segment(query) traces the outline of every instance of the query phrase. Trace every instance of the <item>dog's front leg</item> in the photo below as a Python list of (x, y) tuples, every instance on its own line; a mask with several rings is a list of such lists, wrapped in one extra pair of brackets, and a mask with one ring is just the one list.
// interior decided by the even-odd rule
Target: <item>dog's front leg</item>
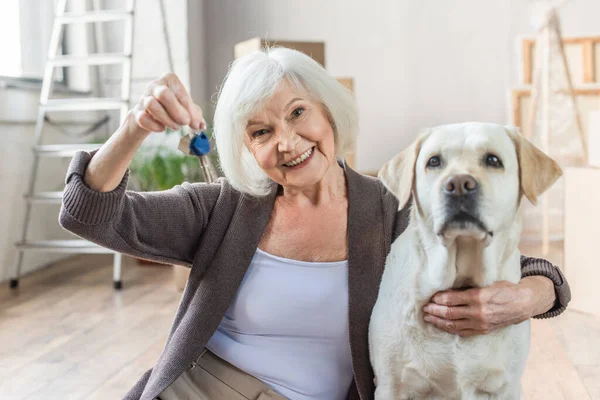
[(500, 370), (489, 370), (486, 374), (485, 378), (477, 384), (470, 385), (463, 389), (462, 400), (518, 400), (520, 397), (520, 387), (518, 377), (516, 377), (516, 383), (511, 381), (511, 380), (507, 374)]
[(375, 400), (430, 400), (433, 390), (428, 381), (422, 378), (419, 374), (414, 372), (409, 369), (405, 369), (396, 374), (390, 375), (380, 376), (376, 378)]
[(395, 394), (394, 385), (388, 380), (383, 379), (379, 380), (375, 378), (376, 383), (375, 396), (375, 400), (383, 400), (394, 399)]
[(382, 380), (377, 386), (375, 392), (375, 400), (418, 400), (425, 399), (425, 397), (416, 396), (414, 392), (407, 390), (406, 386), (401, 384), (397, 384), (388, 380)]

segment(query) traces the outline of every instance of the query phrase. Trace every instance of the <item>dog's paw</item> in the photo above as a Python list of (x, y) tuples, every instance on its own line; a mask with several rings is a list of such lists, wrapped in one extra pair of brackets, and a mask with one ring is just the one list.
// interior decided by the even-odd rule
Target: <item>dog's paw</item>
[(508, 400), (512, 400), (512, 396), (510, 396), (510, 386), (505, 373), (500, 370), (491, 370), (486, 375), (484, 379), (477, 384), (473, 386), (471, 390), (466, 390), (465, 393), (469, 393), (468, 399), (483, 400)]

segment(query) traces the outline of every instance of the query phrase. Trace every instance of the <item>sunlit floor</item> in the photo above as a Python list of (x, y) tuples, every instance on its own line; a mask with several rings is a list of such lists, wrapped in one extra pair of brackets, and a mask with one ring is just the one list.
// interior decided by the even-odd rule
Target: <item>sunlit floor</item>
[[(132, 259), (124, 257), (123, 275), (124, 289), (119, 292), (112, 288), (112, 258), (106, 254), (74, 257), (22, 278), (18, 291), (10, 290), (5, 282), (0, 288), (0, 400), (35, 399), (120, 399), (142, 374), (155, 363), (166, 340), (181, 294), (174, 287), (171, 266), (142, 266)], [(532, 321), (532, 347), (523, 384), (523, 398), (544, 400), (561, 399), (577, 400), (600, 399), (600, 318), (569, 311), (553, 320)], [(525, 254), (535, 253), (524, 249)]]

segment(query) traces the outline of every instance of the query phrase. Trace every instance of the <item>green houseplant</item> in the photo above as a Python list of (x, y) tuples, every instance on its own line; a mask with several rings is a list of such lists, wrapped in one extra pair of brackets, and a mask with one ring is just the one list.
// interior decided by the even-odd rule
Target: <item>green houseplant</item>
[[(158, 191), (167, 190), (184, 182), (204, 182), (205, 180), (197, 157), (184, 155), (177, 147), (180, 138), (187, 133), (184, 128), (174, 131), (167, 128), (164, 135), (155, 137), (161, 141), (153, 141), (138, 150), (130, 166), (130, 175), (133, 188), (140, 191)], [(189, 274), (189, 268), (173, 265), (175, 285), (179, 290), (183, 290)], [(213, 151), (209, 156), (216, 167), (218, 160), (217, 153)], [(137, 259), (142, 264), (155, 264), (148, 261)]]
[(132, 182), (138, 191), (150, 191), (167, 190), (186, 181), (189, 182), (203, 182), (204, 178), (197, 158), (185, 155), (177, 149), (177, 145), (179, 138), (185, 134), (182, 128), (177, 131), (167, 129), (165, 133), (165, 140), (160, 143), (151, 145), (140, 149), (132, 161), (130, 168)]

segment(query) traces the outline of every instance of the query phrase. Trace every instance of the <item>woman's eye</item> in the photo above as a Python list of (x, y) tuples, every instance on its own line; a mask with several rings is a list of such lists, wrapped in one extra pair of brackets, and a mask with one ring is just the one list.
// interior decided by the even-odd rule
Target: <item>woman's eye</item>
[(504, 166), (503, 165), (500, 159), (495, 155), (491, 154), (487, 154), (485, 157), (485, 164), (488, 166), (495, 168), (501, 168)]
[(292, 116), (294, 117), (298, 117), (299, 116), (304, 112), (304, 108), (302, 107), (298, 107), (292, 112)]
[(262, 130), (258, 130), (254, 132), (253, 132), (252, 136), (255, 138), (261, 136), (269, 132), (268, 131), (267, 129), (260, 129)]
[(427, 167), (433, 167), (431, 168), (439, 167), (441, 164), (441, 160), (439, 156), (434, 156), (430, 158), (427, 163)]

